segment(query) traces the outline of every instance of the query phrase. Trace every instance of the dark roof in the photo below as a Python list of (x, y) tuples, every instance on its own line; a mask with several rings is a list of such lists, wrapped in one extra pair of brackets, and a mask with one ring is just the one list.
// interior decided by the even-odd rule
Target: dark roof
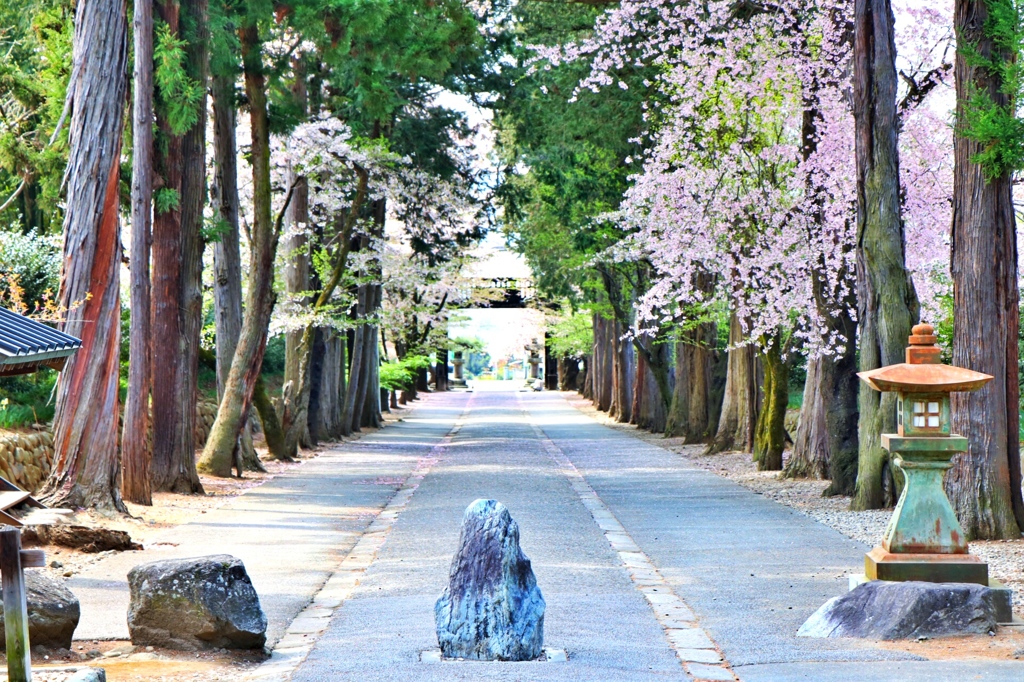
[(42, 323), (25, 317), (0, 307), (0, 375), (30, 373), (44, 366), (59, 370), (63, 368), (67, 358), (81, 346), (81, 340), (58, 331)]

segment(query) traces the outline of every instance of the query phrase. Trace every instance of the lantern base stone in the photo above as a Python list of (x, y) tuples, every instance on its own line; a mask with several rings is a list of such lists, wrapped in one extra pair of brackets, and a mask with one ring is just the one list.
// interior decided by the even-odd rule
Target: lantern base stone
[(942, 583), (947, 582), (989, 585), (988, 564), (969, 554), (926, 554), (892, 553), (879, 546), (873, 549), (865, 555), (865, 573), (870, 580), (878, 580), (902, 582), (911, 581)]
[[(1001, 625), (1022, 625), (1024, 621), (1015, 620), (1012, 609), (1013, 599), (1013, 590), (997, 580), (990, 578), (987, 587), (993, 592), (993, 600), (996, 610), (997, 621)], [(863, 583), (872, 582), (866, 574), (848, 575), (849, 588), (850, 592)]]

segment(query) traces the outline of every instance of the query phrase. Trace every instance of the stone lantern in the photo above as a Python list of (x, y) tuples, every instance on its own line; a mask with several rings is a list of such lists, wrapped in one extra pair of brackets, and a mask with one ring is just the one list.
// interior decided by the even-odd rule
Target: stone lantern
[(452, 362), (454, 370), (454, 376), (452, 382), (453, 386), (463, 388), (467, 387), (467, 383), (464, 377), (463, 373), (464, 359), (462, 350), (455, 350)]
[(534, 380), (539, 378), (539, 367), (541, 360), (540, 352), (545, 348), (537, 342), (537, 338), (533, 338), (531, 343), (524, 348), (530, 353), (528, 358), (529, 366), (529, 375), (527, 379)]
[(951, 433), (950, 393), (978, 390), (993, 378), (989, 375), (942, 364), (933, 327), (921, 323), (913, 328), (906, 351), (906, 362), (860, 373), (859, 377), (877, 391), (897, 393), (897, 434), (882, 434), (882, 447), (892, 454), (892, 463), (905, 475), (905, 485), (881, 544), (865, 556), (866, 577), (871, 580), (975, 583), (988, 586), (988, 565), (969, 553), (966, 536), (943, 489), (943, 475), (951, 466), (952, 456), (968, 449), (967, 438)]

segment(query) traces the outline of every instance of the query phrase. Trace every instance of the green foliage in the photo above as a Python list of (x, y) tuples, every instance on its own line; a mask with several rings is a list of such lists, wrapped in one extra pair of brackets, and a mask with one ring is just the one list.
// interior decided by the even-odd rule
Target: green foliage
[(562, 316), (550, 326), (550, 336), (548, 340), (548, 345), (554, 355), (559, 358), (568, 357), (578, 359), (591, 354), (593, 346), (593, 324), (592, 317), (589, 311), (575, 311)]
[(199, 105), (203, 92), (199, 84), (186, 73), (186, 41), (175, 37), (166, 23), (155, 20), (154, 29), (154, 82), (156, 93), (156, 105), (166, 117), (173, 135), (182, 135), (192, 128), (198, 121), (200, 116)]
[(0, 428), (10, 428), (48, 422), (53, 419), (54, 407), (50, 399), (57, 379), (57, 372), (47, 369), (31, 374), (0, 378)]
[(18, 220), (22, 231), (48, 232), (61, 223), (60, 194), (67, 153), (67, 124), (50, 144), (56, 124), (63, 110), (71, 63), (73, 7), (62, 0), (5, 0), (0, 6), (0, 52), (4, 57), (0, 64), (0, 202), (4, 202), (24, 180), (24, 189), (5, 211), (5, 220)]
[(180, 196), (176, 189), (170, 188), (160, 188), (153, 192), (154, 212), (158, 214), (166, 213), (178, 209), (180, 205)]
[(604, 8), (571, 3), (517, 3), (513, 11), (519, 42), (510, 55), (514, 63), (501, 65), (512, 86), (501, 93), (496, 103), (497, 148), (507, 169), (498, 193), (505, 210), (505, 231), (511, 245), (525, 256), (534, 273), (535, 285), (541, 296), (569, 300), (572, 305), (590, 306), (607, 298), (606, 283), (625, 290), (630, 277), (620, 276), (613, 267), (606, 270), (616, 282), (607, 281), (594, 265), (594, 256), (622, 239), (622, 230), (600, 217), (617, 209), (642, 151), (635, 141), (647, 127), (642, 115), (646, 105), (652, 105), (648, 71), (632, 67), (620, 76), (629, 89), (607, 88), (595, 93), (585, 89), (573, 97), (575, 88), (590, 68), (586, 60), (564, 63), (541, 69), (529, 68), (535, 54), (526, 44), (558, 45), (586, 37)]
[(457, 337), (448, 340), (448, 349), (453, 352), (460, 351), (465, 354), (474, 353), (480, 353), (484, 350), (485, 346), (483, 341), (477, 337), (470, 338), (468, 337)]
[(283, 374), (285, 367), (286, 346), (285, 337), (281, 335), (268, 338), (261, 368), (261, 373), (266, 374)]
[(468, 376), (475, 377), (479, 376), (483, 372), (488, 371), (491, 365), (491, 358), (488, 352), (474, 352), (469, 354), (464, 366), (464, 371)]
[(1024, 167), (1024, 121), (1018, 115), (1017, 108), (1024, 90), (1024, 66), (1020, 58), (1024, 50), (1024, 0), (989, 0), (986, 4), (987, 14), (982, 33), (992, 42), (991, 55), (984, 55), (977, 44), (957, 39), (969, 64), (985, 71), (989, 77), (995, 79), (998, 93), (1006, 99), (997, 103), (990, 93), (979, 88), (973, 83), (969, 85), (968, 97), (961, 114), (960, 131), (963, 136), (980, 143), (983, 148), (972, 160), (982, 166), (987, 178), (999, 177)]
[(204, 242), (208, 244), (219, 243), (225, 234), (231, 230), (231, 226), (229, 222), (218, 215), (205, 219), (201, 229), (201, 236)]
[(415, 383), (418, 372), (430, 366), (430, 361), (428, 357), (420, 355), (412, 355), (400, 360), (386, 362), (379, 367), (380, 386), (388, 390), (410, 390)]
[[(26, 233), (0, 231), (0, 275), (15, 275), (18, 285), (23, 291), (21, 297), (30, 311), (34, 310), (46, 299), (52, 300), (59, 285), (59, 274), (61, 263), (61, 254), (59, 245), (55, 240), (41, 236), (33, 231)], [(12, 293), (9, 288), (11, 284), (5, 277), (0, 276), (0, 300), (10, 299)]]

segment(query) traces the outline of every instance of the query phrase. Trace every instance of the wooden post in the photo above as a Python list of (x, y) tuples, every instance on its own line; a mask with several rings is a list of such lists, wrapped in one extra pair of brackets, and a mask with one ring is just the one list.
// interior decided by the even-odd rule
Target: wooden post
[(0, 578), (4, 608), (4, 615), (9, 682), (31, 682), (31, 665), (28, 628), (27, 599), (22, 568), (21, 545), (21, 532), (19, 528), (4, 526), (0, 532)]

